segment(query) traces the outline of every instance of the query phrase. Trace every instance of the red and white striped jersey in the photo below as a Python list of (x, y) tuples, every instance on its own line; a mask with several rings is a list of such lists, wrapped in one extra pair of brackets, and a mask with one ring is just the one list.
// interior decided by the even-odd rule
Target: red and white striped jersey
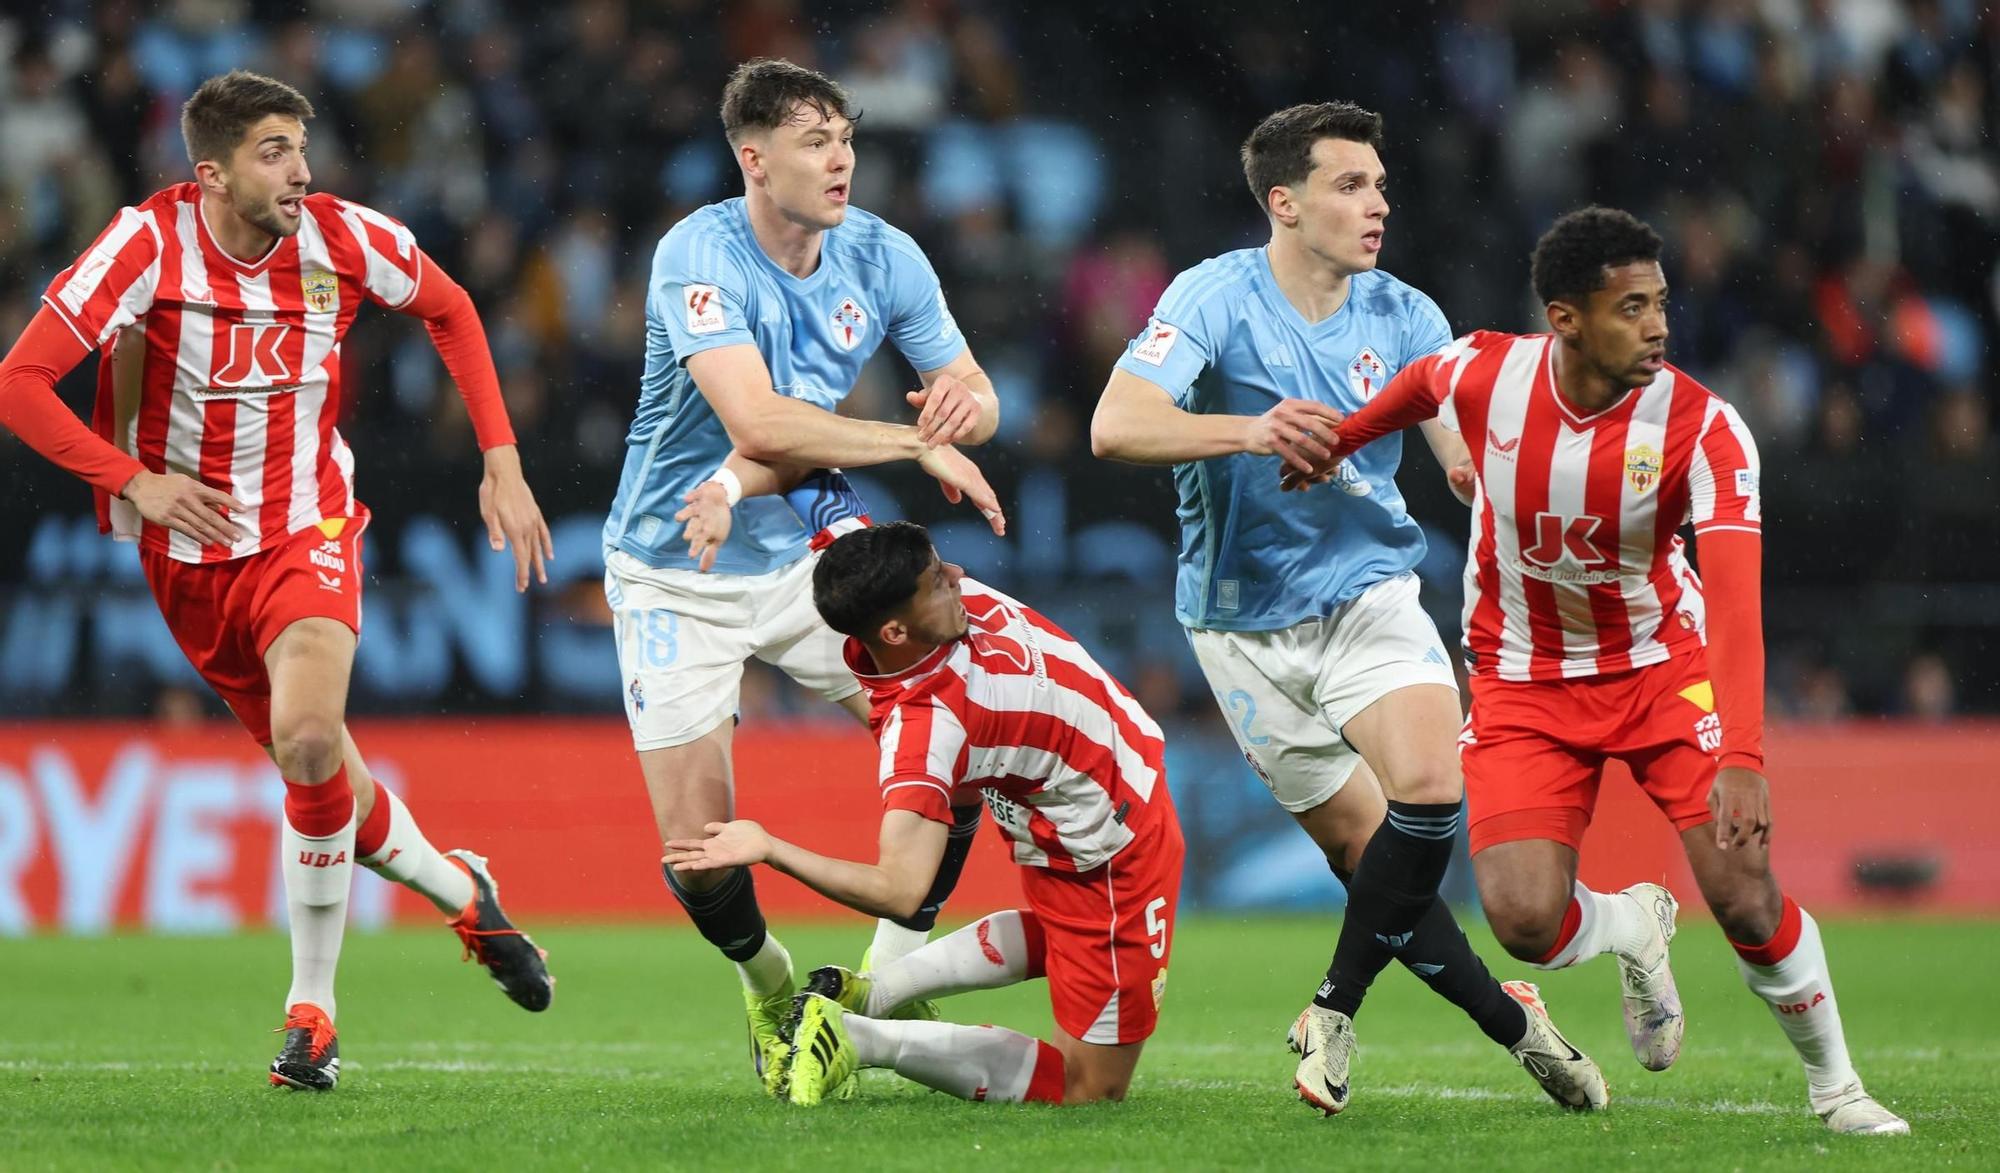
[(1552, 337), (1483, 332), (1472, 333), (1412, 369), (1438, 407), (1438, 417), (1461, 432), (1479, 475), (1465, 579), (1464, 639), (1472, 671), (1512, 681), (1566, 679), (1618, 672), (1684, 655), (1705, 640), (1705, 611), (1700, 582), (1685, 558), (1680, 528), (1760, 530), (1759, 461), (1753, 440), (1735, 408), (1672, 365), (1607, 408), (1585, 416), (1559, 394), (1554, 381)]
[(100, 363), (95, 428), (154, 472), (181, 472), (232, 495), (250, 508), (246, 537), (233, 545), (207, 544), (145, 521), (129, 503), (112, 498), (108, 523), (115, 533), (186, 562), (220, 561), (249, 555), (327, 517), (358, 515), (351, 454), (335, 427), (341, 406), (340, 343), (364, 298), (394, 309), (417, 295), (422, 266), (415, 240), (401, 223), (365, 207), (320, 192), (306, 196), (299, 230), (255, 262), (238, 261), (216, 243), (202, 214), (198, 186), (184, 182), (123, 210), (86, 253), (52, 282), (43, 300), (90, 347), (109, 352)]
[(1065, 632), (1037, 612), (967, 577), (959, 584), (970, 625), (968, 633), (899, 673), (879, 676), (861, 643), (848, 640), (846, 658), (871, 699), (870, 725), (880, 744), (880, 782), (885, 809), (907, 809), (948, 824), (952, 794), (960, 787), (978, 787), (1019, 865), (1080, 872), (1099, 867), (1137, 840), (1148, 838), (1159, 819), (1172, 819), (1171, 806), (1150, 802), (1157, 788), (1165, 786), (1163, 733), (1127, 690)]

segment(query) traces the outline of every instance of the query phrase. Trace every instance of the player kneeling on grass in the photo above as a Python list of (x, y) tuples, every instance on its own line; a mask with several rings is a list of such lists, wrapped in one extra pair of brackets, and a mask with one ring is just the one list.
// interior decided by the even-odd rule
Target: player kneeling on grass
[[(921, 526), (897, 523), (845, 534), (827, 547), (814, 571), (814, 604), (830, 626), (849, 637), (844, 654), (871, 698), (870, 725), (881, 746), (880, 782), (885, 810), (875, 865), (824, 857), (777, 838), (751, 820), (708, 824), (708, 839), (671, 840), (665, 862), (679, 872), (765, 864), (866, 915), (905, 916), (920, 904), (945, 851), (954, 793), (979, 788), (1021, 868), (1028, 908), (994, 913), (865, 976), (830, 967), (815, 971), (794, 1004), (789, 1052), (766, 1076), (794, 1104), (815, 1105), (862, 1067), (890, 1067), (911, 1080), (966, 1099), (1076, 1103), (1124, 1097), (1164, 992), (1184, 848), (1163, 772), (1163, 733), (1127, 691), (1070, 636), (1034, 611), (941, 561)], [(1057, 1028), (1053, 1044), (998, 1027), (887, 1019), (909, 1001), (1004, 986), (1045, 975)]]

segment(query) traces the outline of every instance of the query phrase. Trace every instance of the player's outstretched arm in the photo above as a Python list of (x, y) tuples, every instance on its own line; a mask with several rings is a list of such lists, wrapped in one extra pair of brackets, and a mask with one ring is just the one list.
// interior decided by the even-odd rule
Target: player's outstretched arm
[(916, 914), (945, 854), (949, 826), (908, 810), (894, 809), (884, 813), (877, 864), (871, 865), (823, 856), (773, 836), (758, 823), (748, 820), (706, 824), (707, 839), (669, 840), (663, 862), (679, 871), (712, 870), (763, 863), (802, 882), (827, 898), (870, 916), (901, 919)]
[(845, 418), (811, 404), (777, 394), (767, 364), (754, 345), (737, 343), (697, 352), (685, 360), (689, 374), (726, 429), (734, 448), (747, 458), (767, 463), (817, 467), (864, 467), (901, 460), (916, 460), (933, 446), (920, 438), (917, 427)]
[(90, 348), (56, 312), (44, 304), (0, 366), (0, 422), (42, 456), (108, 494), (125, 497), (148, 520), (205, 543), (232, 544), (246, 533), (228, 514), (248, 509), (229, 495), (182, 474), (157, 474), (86, 426), (55, 392), (56, 385), (90, 353)]
[[(1374, 440), (1436, 418), (1449, 391), (1449, 383), (1442, 377), (1445, 354), (1432, 354), (1406, 365), (1374, 399), (1339, 425), (1330, 454), (1304, 474), (1287, 467), (1281, 475), (1281, 487), (1287, 490), (1303, 490), (1328, 480), (1346, 458)], [(1461, 442), (1457, 452), (1465, 452)], [(1448, 472), (1456, 463), (1446, 465)]]
[(1328, 404), (1288, 398), (1260, 416), (1191, 413), (1180, 408), (1165, 388), (1122, 369), (1113, 371), (1090, 423), (1092, 451), (1099, 458), (1146, 465), (1176, 464), (1242, 453), (1279, 456), (1287, 468), (1309, 473), (1329, 452), (1330, 437), (1344, 417)]
[(921, 440), (932, 445), (957, 444), (971, 446), (984, 443), (992, 437), (1000, 420), (997, 394), (984, 370), (980, 368), (967, 348), (942, 368), (919, 372), (924, 387), (905, 396), (920, 412), (916, 427)]
[(526, 480), (481, 319), (468, 293), (426, 254), (417, 249), (417, 290), (397, 310), (423, 320), (435, 347), (467, 407), (479, 447), (485, 455), (485, 470), (479, 492), (480, 510), (493, 551), (511, 548), (516, 562), (516, 590), (526, 590), (531, 569), (537, 582), (547, 583), (546, 561), (553, 558), (552, 536)]

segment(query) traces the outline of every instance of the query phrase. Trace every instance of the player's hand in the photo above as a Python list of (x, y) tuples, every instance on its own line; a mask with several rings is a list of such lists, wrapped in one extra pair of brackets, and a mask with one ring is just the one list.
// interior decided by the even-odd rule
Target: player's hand
[(1290, 471), (1311, 475), (1330, 457), (1338, 426), (1345, 420), (1344, 414), (1327, 405), (1310, 400), (1286, 399), (1252, 421), (1245, 442), (1245, 450), (1252, 455), (1278, 455)]
[(939, 375), (928, 388), (907, 393), (906, 400), (920, 412), (917, 424), (918, 438), (931, 448), (958, 442), (974, 431), (983, 414), (981, 402), (964, 381), (951, 375)]
[(1477, 475), (1472, 461), (1468, 458), (1446, 471), (1448, 485), (1452, 492), (1461, 502), (1469, 507), (1475, 501)]
[(248, 514), (249, 508), (233, 497), (183, 474), (140, 471), (129, 480), (120, 493), (148, 521), (164, 526), (200, 542), (230, 545), (248, 535), (248, 531), (231, 519), (230, 514)]
[(955, 504), (966, 498), (981, 512), (996, 536), (1005, 536), (1006, 518), (994, 492), (977, 466), (955, 448), (947, 445), (931, 449), (918, 459), (919, 467), (936, 479), (946, 499)]
[(727, 491), (719, 482), (705, 481), (686, 494), (683, 499), (686, 504), (673, 518), (684, 525), (683, 537), (689, 542), (688, 557), (698, 562), (698, 572), (707, 573), (712, 569), (720, 547), (731, 532), (733, 514), (727, 499)]
[(1727, 767), (1719, 771), (1709, 793), (1708, 806), (1715, 820), (1717, 847), (1722, 850), (1739, 849), (1753, 845), (1768, 846), (1771, 827), (1771, 812), (1767, 780), (1756, 771), (1743, 767)]
[(663, 862), (678, 872), (704, 871), (751, 865), (766, 861), (773, 851), (773, 840), (759, 823), (749, 820), (737, 820), (725, 823), (715, 822), (706, 824), (704, 830), (709, 837), (704, 839), (675, 839), (667, 842)]
[(511, 546), (516, 561), (516, 592), (527, 590), (531, 566), (537, 582), (547, 584), (546, 561), (554, 559), (551, 533), (522, 474), (518, 450), (514, 445), (500, 445), (485, 452), (485, 474), (479, 490), (480, 514), (487, 528), (491, 549), (498, 552)]

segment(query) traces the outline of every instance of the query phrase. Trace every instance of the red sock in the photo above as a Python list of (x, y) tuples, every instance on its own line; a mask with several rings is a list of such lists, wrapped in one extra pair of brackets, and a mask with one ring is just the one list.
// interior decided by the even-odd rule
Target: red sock
[(302, 836), (310, 838), (326, 838), (339, 833), (352, 817), (354, 805), (353, 795), (343, 763), (325, 782), (314, 784), (286, 781), (285, 816), (292, 829)]
[(1553, 947), (1537, 960), (1536, 964), (1545, 965), (1551, 962), (1572, 942), (1580, 928), (1582, 916), (1582, 910), (1580, 902), (1573, 898), (1569, 904), (1560, 927)]
[(355, 849), (356, 858), (371, 857), (381, 850), (385, 843), (390, 829), (390, 805), (386, 788), (378, 778), (375, 782), (375, 800), (368, 815), (357, 829)]
[(1803, 928), (1800, 909), (1789, 896), (1785, 896), (1778, 926), (1771, 938), (1762, 944), (1744, 944), (1733, 940), (1729, 942), (1743, 960), (1753, 965), (1769, 967), (1778, 964), (1791, 954), (1798, 944)]
[(1046, 937), (1038, 917), (1031, 909), (1019, 909), (1018, 913), (1022, 927), (1025, 947), (1028, 953), (1026, 975), (1027, 980), (1046, 976)]
[(1025, 1102), (1036, 1102), (1060, 1104), (1064, 1101), (1065, 1081), (1065, 1065), (1062, 1053), (1049, 1043), (1037, 1040), (1038, 1049), (1034, 1071), (1024, 1098)]

